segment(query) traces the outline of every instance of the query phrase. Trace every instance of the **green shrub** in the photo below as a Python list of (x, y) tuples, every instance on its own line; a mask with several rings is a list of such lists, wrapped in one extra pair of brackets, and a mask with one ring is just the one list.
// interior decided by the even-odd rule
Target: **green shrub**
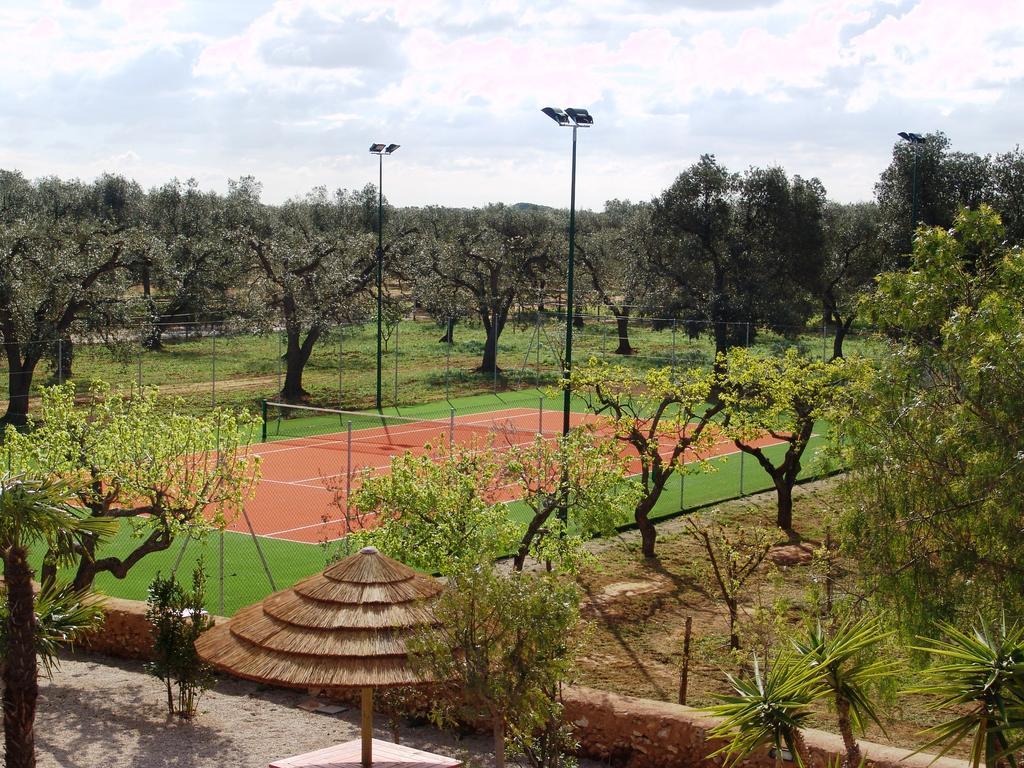
[[(210, 688), (213, 682), (212, 669), (199, 658), (194, 643), (202, 633), (212, 626), (213, 622), (203, 608), (205, 595), (205, 572), (201, 563), (194, 570), (191, 590), (187, 590), (173, 575), (164, 580), (158, 573), (149, 590), (147, 617), (152, 626), (155, 660), (146, 665), (147, 671), (162, 680), (166, 687), (168, 714), (190, 719), (195, 715), (202, 692)], [(177, 701), (173, 693), (173, 686), (177, 687)]]

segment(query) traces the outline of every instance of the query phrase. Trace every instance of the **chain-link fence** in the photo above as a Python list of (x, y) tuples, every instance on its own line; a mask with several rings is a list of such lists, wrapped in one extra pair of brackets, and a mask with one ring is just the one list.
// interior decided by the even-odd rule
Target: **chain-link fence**
[[(199, 410), (216, 404), (256, 408), (262, 399), (300, 399), (323, 407), (363, 408), (376, 406), (377, 368), (375, 323), (334, 327), (320, 334), (303, 365), (296, 362), (301, 355), (283, 332), (245, 333), (217, 324), (177, 324), (163, 332), (155, 346), (152, 333), (129, 329), (101, 339), (84, 335), (35, 342), (45, 353), (33, 372), (10, 371), (7, 357), (0, 358), (0, 407), (12, 398), (27, 400), (29, 412), (41, 386), (72, 381), (83, 394), (98, 380), (121, 392), (156, 385), (164, 396), (181, 398)], [(381, 406), (395, 408), (434, 402), (443, 403), (463, 396), (541, 388), (554, 384), (560, 378), (565, 354), (565, 319), (556, 312), (522, 311), (510, 317), (497, 340), (493, 365), (488, 357), (488, 335), (480, 323), (463, 320), (450, 325), (414, 314), (384, 329), (381, 371)], [(594, 357), (639, 369), (664, 366), (679, 368), (710, 367), (714, 361), (716, 331), (731, 344), (747, 345), (771, 355), (795, 346), (811, 357), (828, 359), (834, 355), (835, 330), (826, 324), (767, 329), (747, 323), (714, 324), (674, 318), (624, 318), (598, 312), (574, 317), (573, 358), (576, 365)], [(846, 334), (842, 347), (845, 354), (879, 355), (883, 345), (869, 329), (855, 329)]]

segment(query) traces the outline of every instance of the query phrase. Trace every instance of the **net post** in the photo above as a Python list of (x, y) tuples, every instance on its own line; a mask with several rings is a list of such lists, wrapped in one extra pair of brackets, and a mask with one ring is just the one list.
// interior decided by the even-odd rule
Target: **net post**
[(261, 442), (267, 442), (268, 401), (264, 398), (261, 402), (261, 414), (262, 418), (261, 431)]
[(446, 400), (450, 400), (450, 366), (451, 350), (453, 343), (454, 324), (452, 318), (449, 317), (447, 327), (446, 359), (445, 374), (445, 378)]
[(449, 444), (450, 450), (454, 450), (455, 415), (456, 411), (454, 407), (451, 407), (449, 417)]

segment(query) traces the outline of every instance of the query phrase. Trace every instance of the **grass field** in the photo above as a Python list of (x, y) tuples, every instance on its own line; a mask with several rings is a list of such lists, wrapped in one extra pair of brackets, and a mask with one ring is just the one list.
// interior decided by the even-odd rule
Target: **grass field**
[[(388, 406), (436, 403), (464, 396), (549, 386), (557, 381), (564, 334), (555, 317), (545, 316), (539, 326), (530, 314), (517, 322), (510, 321), (499, 341), (499, 364), (502, 370), (497, 376), (473, 370), (480, 364), (485, 338), (481, 324), (467, 321), (456, 326), (453, 345), (437, 343), (443, 331), (433, 320), (403, 320), (389, 340), (383, 366), (383, 400)], [(166, 338), (163, 351), (147, 351), (137, 344), (123, 343), (111, 348), (102, 344), (76, 343), (71, 378), (83, 390), (94, 380), (104, 381), (119, 389), (159, 385), (162, 394), (180, 396), (200, 410), (216, 403), (255, 408), (261, 399), (274, 399), (283, 379), (281, 335), (224, 334), (197, 338)], [(304, 385), (316, 405), (354, 409), (372, 407), (376, 390), (375, 325), (371, 323), (336, 329), (317, 342), (306, 368)], [(633, 321), (629, 337), (638, 354), (624, 357), (612, 354), (616, 344), (616, 328), (607, 316), (589, 317), (574, 335), (574, 359), (579, 362), (594, 356), (641, 369), (665, 365), (709, 367), (713, 359), (713, 342), (709, 333), (692, 339), (669, 322), (657, 331), (651, 321)], [(796, 328), (784, 337), (764, 330), (753, 336), (752, 346), (770, 355), (795, 344), (811, 357), (831, 352), (830, 341), (819, 328)], [(34, 390), (67, 375), (48, 362), (41, 364), (33, 381)], [(847, 343), (847, 351), (870, 354), (877, 348), (870, 336), (853, 334)], [(0, 405), (5, 401), (8, 383), (5, 362), (0, 358)]]

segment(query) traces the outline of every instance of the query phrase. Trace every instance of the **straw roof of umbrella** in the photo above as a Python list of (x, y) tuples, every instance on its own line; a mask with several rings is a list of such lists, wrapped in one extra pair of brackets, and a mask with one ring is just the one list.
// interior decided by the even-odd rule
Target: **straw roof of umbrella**
[(407, 685), (425, 682), (410, 666), (405, 643), (419, 628), (436, 625), (430, 605), (444, 587), (437, 581), (367, 547), (315, 575), (238, 612), (234, 617), (203, 634), (195, 645), (201, 657), (216, 668), (237, 676), (259, 682), (302, 688), (357, 688)]

